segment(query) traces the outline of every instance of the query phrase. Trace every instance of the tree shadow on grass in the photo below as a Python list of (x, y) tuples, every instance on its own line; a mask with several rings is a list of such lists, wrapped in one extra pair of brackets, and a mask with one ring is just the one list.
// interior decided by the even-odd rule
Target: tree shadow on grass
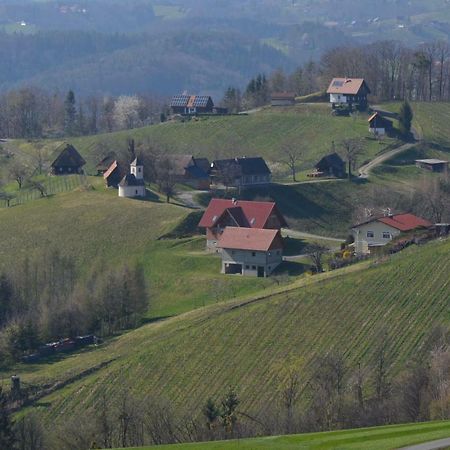
[(277, 268), (274, 272), (274, 276), (290, 275), (288, 276), (299, 276), (305, 273), (309, 269), (309, 265), (304, 263), (293, 261), (283, 261)]

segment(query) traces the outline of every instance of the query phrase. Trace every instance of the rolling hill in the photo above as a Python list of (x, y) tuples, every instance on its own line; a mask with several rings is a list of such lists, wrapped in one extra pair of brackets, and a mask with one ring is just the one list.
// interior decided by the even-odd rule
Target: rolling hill
[(37, 409), (55, 426), (62, 420), (94, 410), (99, 398), (105, 393), (111, 398), (118, 395), (124, 385), (140, 396), (162, 396), (193, 411), (198, 411), (209, 396), (219, 397), (229, 385), (237, 386), (244, 410), (257, 414), (266, 403), (277, 401), (280, 367), (290, 361), (300, 370), (303, 389), (316, 370), (316, 357), (333, 352), (341, 352), (350, 367), (372, 364), (383, 334), (391, 374), (398, 372), (413, 358), (425, 352), (427, 340), (436, 325), (449, 325), (450, 280), (446, 271), (450, 260), (450, 240), (408, 249), (384, 262), (366, 262), (338, 271), (310, 278), (302, 278), (287, 286), (273, 287), (258, 294), (203, 308), (160, 322), (144, 326), (98, 348), (51, 364), (23, 366), (16, 369), (25, 381), (34, 385), (52, 385), (65, 380), (69, 383), (40, 400)]
[[(270, 162), (276, 177), (283, 178), (287, 176), (288, 171), (283, 162), (283, 146), (295, 142), (303, 151), (300, 165), (305, 169), (310, 169), (321, 157), (330, 152), (333, 140), (338, 151), (342, 139), (359, 137), (363, 140), (364, 151), (358, 162), (360, 165), (398, 142), (394, 139), (376, 140), (368, 133), (367, 114), (359, 114), (352, 117), (335, 117), (330, 114), (330, 106), (326, 104), (299, 105), (286, 108), (265, 108), (255, 113), (247, 115), (216, 117), (206, 117), (182, 123), (171, 122), (135, 129), (100, 135), (68, 139), (86, 158), (89, 163), (88, 170), (92, 171), (99, 158), (98, 148), (118, 151), (126, 149), (127, 139), (134, 138), (143, 150), (150, 145), (156, 145), (170, 153), (186, 153), (210, 158), (259, 155), (265, 157)], [(62, 141), (46, 140), (29, 142), (25, 141), (16, 141), (8, 144), (19, 153), (31, 157), (39, 146), (43, 147), (43, 152), (48, 158)]]
[[(276, 448), (282, 450), (293, 450), (301, 448), (303, 450), (325, 450), (329, 449), (342, 450), (359, 450), (363, 446), (365, 450), (392, 450), (406, 446), (424, 442), (428, 442), (448, 437), (450, 430), (450, 422), (431, 422), (429, 423), (400, 425), (331, 432), (249, 439), (189, 444), (179, 444), (164, 446), (160, 446), (161, 450), (187, 450), (191, 449), (220, 450), (232, 450), (236, 449), (261, 450)], [(151, 450), (155, 447), (143, 447), (138, 450)]]

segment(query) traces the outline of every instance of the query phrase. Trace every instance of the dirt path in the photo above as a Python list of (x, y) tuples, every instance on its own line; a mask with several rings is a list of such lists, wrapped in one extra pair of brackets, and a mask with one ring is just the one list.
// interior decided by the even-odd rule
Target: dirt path
[(176, 196), (177, 200), (184, 204), (186, 207), (194, 209), (203, 209), (204, 207), (197, 202), (195, 198), (198, 195), (205, 192), (205, 191), (196, 190), (193, 190), (189, 191), (185, 191), (181, 192)]
[(344, 242), (344, 239), (340, 239), (336, 238), (313, 234), (299, 231), (290, 229), (282, 229), (282, 235), (297, 238), (303, 239), (322, 240), (340, 244), (340, 243)]
[(404, 144), (394, 149), (384, 153), (375, 158), (368, 163), (364, 165), (359, 168), (359, 177), (364, 179), (368, 178), (371, 170), (388, 160), (397, 155), (417, 145), (417, 141), (413, 143)]

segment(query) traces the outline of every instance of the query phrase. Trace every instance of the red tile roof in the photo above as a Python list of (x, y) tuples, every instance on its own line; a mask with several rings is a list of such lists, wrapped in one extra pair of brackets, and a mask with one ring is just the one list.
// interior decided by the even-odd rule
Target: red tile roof
[(329, 87), (327, 91), (328, 94), (335, 94), (354, 95), (358, 94), (358, 93), (365, 83), (364, 79), (358, 78), (334, 78), (331, 82)]
[(111, 174), (118, 166), (118, 164), (117, 160), (116, 160), (112, 162), (112, 163), (107, 170), (103, 175), (104, 179), (106, 180)]
[(222, 248), (257, 251), (267, 251), (271, 249), (282, 249), (282, 243), (279, 230), (258, 229), (252, 228), (226, 227), (217, 245), (218, 248)]
[(431, 227), (432, 223), (424, 219), (409, 213), (405, 214), (400, 214), (391, 216), (383, 217), (377, 220), (383, 223), (397, 229), (401, 231), (409, 231), (417, 228), (426, 227)]
[(286, 222), (278, 210), (274, 202), (245, 201), (228, 199), (212, 199), (199, 224), (199, 227), (206, 228), (210, 228), (214, 226), (217, 221), (227, 209), (232, 209), (231, 213), (234, 218), (238, 216), (236, 209), (237, 208), (241, 209), (239, 216), (244, 215), (251, 228), (264, 228), (269, 218), (274, 210), (284, 227), (286, 226)]

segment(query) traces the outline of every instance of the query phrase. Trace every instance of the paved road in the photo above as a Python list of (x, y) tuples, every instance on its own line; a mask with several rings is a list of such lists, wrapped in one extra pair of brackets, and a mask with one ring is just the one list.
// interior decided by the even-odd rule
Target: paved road
[(450, 447), (450, 438), (445, 438), (447, 439), (444, 439), (433, 441), (426, 443), (405, 447), (398, 450), (434, 450), (443, 449), (449, 447)]

